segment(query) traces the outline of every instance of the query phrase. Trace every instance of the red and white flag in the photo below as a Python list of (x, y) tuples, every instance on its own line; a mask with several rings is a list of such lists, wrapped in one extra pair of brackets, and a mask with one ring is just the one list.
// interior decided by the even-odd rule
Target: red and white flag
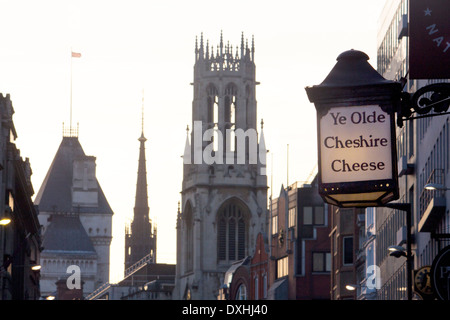
[(72, 57), (79, 58), (81, 57), (81, 53), (73, 52), (71, 54)]

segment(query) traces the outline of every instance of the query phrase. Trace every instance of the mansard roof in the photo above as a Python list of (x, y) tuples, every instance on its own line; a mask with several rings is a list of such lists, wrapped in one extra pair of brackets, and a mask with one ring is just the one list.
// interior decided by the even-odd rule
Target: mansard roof
[(98, 207), (83, 207), (81, 206), (73, 207), (72, 200), (73, 161), (87, 157), (83, 150), (81, 145), (77, 137), (64, 137), (50, 167), (44, 180), (36, 196), (35, 203), (38, 205), (41, 212), (66, 212), (89, 213), (97, 213), (114, 214), (97, 180), (98, 190)]
[(80, 254), (96, 255), (96, 252), (90, 239), (81, 223), (78, 214), (52, 214), (50, 223), (44, 235), (43, 244), (44, 249), (43, 253), (53, 253)]

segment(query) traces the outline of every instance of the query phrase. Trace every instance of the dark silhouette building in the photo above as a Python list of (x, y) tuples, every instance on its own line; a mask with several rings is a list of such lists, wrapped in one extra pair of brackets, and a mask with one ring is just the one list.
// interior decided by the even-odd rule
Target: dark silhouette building
[(40, 226), (38, 219), (38, 212), (31, 199), (34, 191), (31, 181), (32, 172), (28, 158), (23, 160), (15, 144), (17, 135), (12, 118), (14, 111), (9, 94), (5, 97), (0, 93), (0, 130), (1, 134), (0, 145), (0, 196), (2, 200), (0, 206), (0, 300), (37, 300), (40, 296), (40, 278), (39, 263), (41, 248)]

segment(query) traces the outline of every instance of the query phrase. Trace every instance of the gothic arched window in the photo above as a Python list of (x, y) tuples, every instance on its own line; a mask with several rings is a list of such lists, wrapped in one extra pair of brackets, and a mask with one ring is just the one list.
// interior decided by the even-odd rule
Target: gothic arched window
[(247, 235), (248, 231), (247, 214), (246, 209), (236, 201), (232, 200), (221, 207), (218, 213), (218, 238), (217, 242), (218, 246), (218, 261), (231, 262), (245, 258), (247, 245)]
[(232, 83), (231, 83), (226, 86), (224, 98), (225, 118), (225, 129), (229, 129), (229, 132), (225, 132), (226, 134), (226, 138), (229, 142), (228, 146), (229, 146), (227, 151), (235, 151), (235, 136), (234, 132), (236, 128), (236, 117), (237, 97), (238, 91), (236, 85)]
[(245, 285), (246, 284), (241, 284), (238, 289), (236, 295), (235, 299), (238, 300), (247, 300), (247, 289)]
[(252, 92), (250, 88), (251, 87), (247, 85), (246, 88), (245, 98), (246, 118), (247, 130), (251, 123), (251, 115), (252, 117), (251, 103), (250, 103), (252, 99)]
[(208, 119), (207, 120), (208, 124), (213, 126), (218, 123), (218, 90), (212, 83), (207, 86), (206, 90), (207, 96), (207, 115)]
[(192, 208), (189, 201), (185, 208), (183, 216), (185, 231), (186, 229), (185, 236), (185, 248), (184, 252), (185, 266), (185, 272), (192, 271), (193, 267), (193, 248), (194, 250), (193, 243), (193, 215)]

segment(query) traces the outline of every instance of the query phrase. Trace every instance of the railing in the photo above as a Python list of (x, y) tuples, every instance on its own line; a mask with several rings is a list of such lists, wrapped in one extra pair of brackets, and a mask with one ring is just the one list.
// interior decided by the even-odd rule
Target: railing
[[(436, 197), (444, 196), (444, 190), (431, 190), (423, 189), (421, 193), (419, 201), (420, 208), (420, 218), (422, 218), (423, 213), (424, 213), (432, 199)], [(444, 169), (433, 169), (433, 170), (427, 180), (426, 184), (432, 183), (441, 185), (445, 187), (445, 176)]]
[(68, 128), (66, 127), (65, 126), (63, 122), (63, 137), (73, 137), (78, 138), (79, 128), (79, 124), (77, 124), (77, 127), (72, 127), (72, 125), (71, 124)]
[(85, 300), (92, 300), (96, 297), (103, 291), (109, 288), (112, 285), (108, 282), (105, 283), (91, 293), (85, 297)]
[(125, 270), (125, 278), (136, 271), (140, 269), (149, 263), (153, 262), (153, 254), (150, 253), (140, 260)]

